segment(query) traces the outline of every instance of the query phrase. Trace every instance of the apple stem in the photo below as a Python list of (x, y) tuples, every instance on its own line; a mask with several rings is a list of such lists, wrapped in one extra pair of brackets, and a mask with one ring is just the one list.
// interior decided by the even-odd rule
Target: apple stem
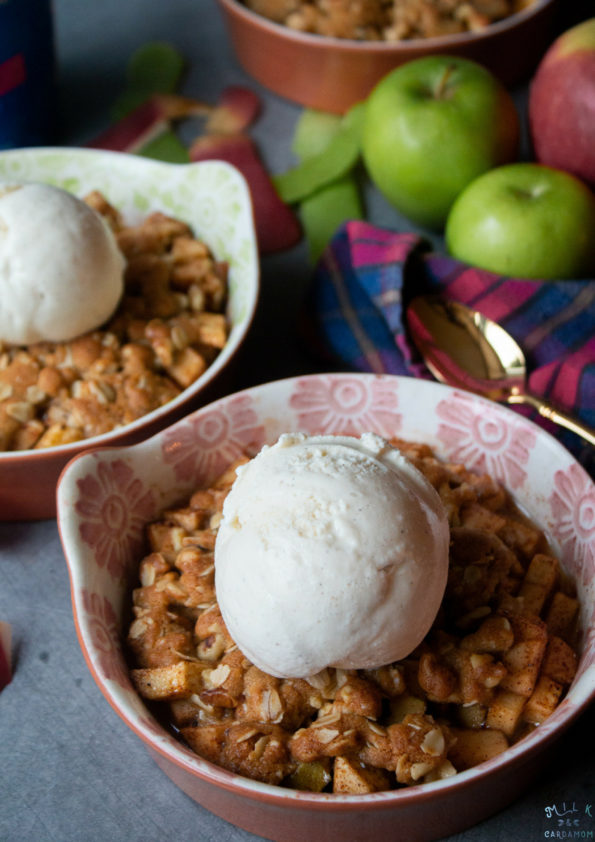
[(512, 186), (510, 188), (511, 193), (520, 199), (533, 200), (531, 199), (539, 198), (543, 193), (547, 192), (547, 188), (543, 185), (539, 184), (532, 188), (527, 188)]
[(434, 95), (436, 99), (440, 99), (444, 98), (447, 90), (447, 85), (452, 74), (456, 70), (456, 65), (450, 63), (445, 69), (439, 81), (438, 85), (435, 90)]

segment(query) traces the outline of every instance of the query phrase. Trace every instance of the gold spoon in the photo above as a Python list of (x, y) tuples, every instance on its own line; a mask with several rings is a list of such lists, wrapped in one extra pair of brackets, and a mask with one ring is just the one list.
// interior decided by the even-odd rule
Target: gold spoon
[(576, 433), (595, 446), (595, 430), (526, 391), (526, 362), (523, 352), (511, 335), (495, 322), (460, 303), (444, 299), (438, 295), (424, 295), (413, 299), (408, 308), (407, 315), (411, 336), (429, 370), (441, 382), (481, 394), (494, 400), (508, 403), (529, 405), (550, 421)]

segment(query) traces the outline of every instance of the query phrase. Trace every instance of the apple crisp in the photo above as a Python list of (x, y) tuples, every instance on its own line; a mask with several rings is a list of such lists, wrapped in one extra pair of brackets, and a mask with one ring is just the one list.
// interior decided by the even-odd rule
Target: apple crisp
[(421, 470), (440, 495), (448, 515), (451, 533), (448, 582), (438, 617), (423, 643), (404, 660), (369, 670), (327, 669), (307, 679), (279, 679), (262, 672), (243, 655), (227, 631), (215, 595), (213, 553), (223, 502), (236, 476), (234, 464), (209, 488), (197, 490), (184, 505), (167, 511), (146, 529), (148, 552), (140, 563), (140, 583), (133, 593), (133, 619), (127, 633), (134, 685), (176, 735), (202, 757), (233, 772), (262, 782), (318, 792), (369, 793), (446, 778), (495, 756), (537, 727), (554, 711), (575, 674), (578, 604), (575, 589), (549, 550), (544, 535), (518, 509), (507, 492), (493, 479), (438, 460), (428, 446), (395, 439), (391, 441)]
[(298, 31), (336, 38), (366, 41), (395, 41), (435, 37), (483, 30), (487, 26), (531, 6), (534, 0), (356, 0), (249, 0), (243, 0), (246, 6), (264, 17)]
[(84, 200), (107, 220), (126, 259), (124, 295), (113, 317), (99, 329), (66, 342), (42, 342), (24, 347), (0, 345), (0, 451), (46, 448), (86, 439), (126, 425), (169, 402), (198, 378), (212, 362), (228, 340), (228, 326), (224, 311), (227, 298), (227, 264), (216, 260), (205, 243), (195, 237), (188, 224), (156, 211), (137, 225), (126, 225), (118, 211), (98, 192), (93, 192)]

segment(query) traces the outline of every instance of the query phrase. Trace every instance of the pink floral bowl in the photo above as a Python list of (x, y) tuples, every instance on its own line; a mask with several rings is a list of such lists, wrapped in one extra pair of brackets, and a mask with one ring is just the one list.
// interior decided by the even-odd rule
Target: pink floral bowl
[(128, 224), (136, 224), (153, 211), (161, 211), (188, 223), (219, 259), (229, 265), (229, 291), (227, 309), (230, 332), (226, 345), (205, 372), (171, 401), (124, 426), (93, 438), (43, 449), (0, 452), (0, 520), (27, 520), (54, 517), (56, 484), (61, 470), (74, 455), (90, 447), (136, 442), (151, 435), (224, 391), (220, 385), (229, 373), (231, 363), (246, 338), (257, 304), (259, 288), (259, 267), (251, 200), (246, 182), (238, 170), (223, 162), (215, 161), (176, 165), (128, 154), (100, 150), (50, 147), (0, 151), (0, 182), (19, 183), (34, 181), (52, 184), (82, 197), (92, 190), (100, 190), (121, 213)]
[[(278, 842), (299, 842), (314, 837), (321, 842), (387, 839), (411, 842), (436, 839), (463, 830), (496, 811), (521, 794), (543, 764), (544, 753), (595, 697), (595, 487), (586, 473), (554, 438), (512, 411), (485, 399), (432, 382), (384, 375), (328, 374), (299, 377), (270, 383), (227, 396), (203, 408), (142, 443), (127, 447), (91, 451), (75, 457), (62, 473), (57, 490), (58, 523), (70, 575), (74, 617), (80, 644), (94, 679), (118, 715), (143, 740), (159, 766), (186, 794), (209, 810), (244, 829)], [(236, 776), (194, 755), (161, 727), (132, 687), (123, 651), (123, 626), (140, 555), (143, 525), (199, 485), (207, 483), (246, 448), (273, 442), (284, 431), (355, 434), (367, 431), (428, 443), (441, 456), (495, 476), (507, 486), (534, 521), (546, 530), (555, 550), (577, 583), (581, 605), (582, 644), (578, 673), (565, 699), (544, 724), (494, 759), (443, 781), (367, 795), (314, 794), (273, 787)]]

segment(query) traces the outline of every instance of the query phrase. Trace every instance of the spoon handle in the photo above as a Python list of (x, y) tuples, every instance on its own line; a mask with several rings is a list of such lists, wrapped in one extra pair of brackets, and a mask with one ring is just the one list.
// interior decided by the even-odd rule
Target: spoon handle
[(511, 394), (507, 398), (507, 402), (511, 404), (528, 404), (537, 410), (540, 415), (557, 424), (575, 433), (591, 444), (595, 446), (595, 431), (587, 425), (559, 410), (555, 409), (550, 405), (535, 396), (519, 392)]

